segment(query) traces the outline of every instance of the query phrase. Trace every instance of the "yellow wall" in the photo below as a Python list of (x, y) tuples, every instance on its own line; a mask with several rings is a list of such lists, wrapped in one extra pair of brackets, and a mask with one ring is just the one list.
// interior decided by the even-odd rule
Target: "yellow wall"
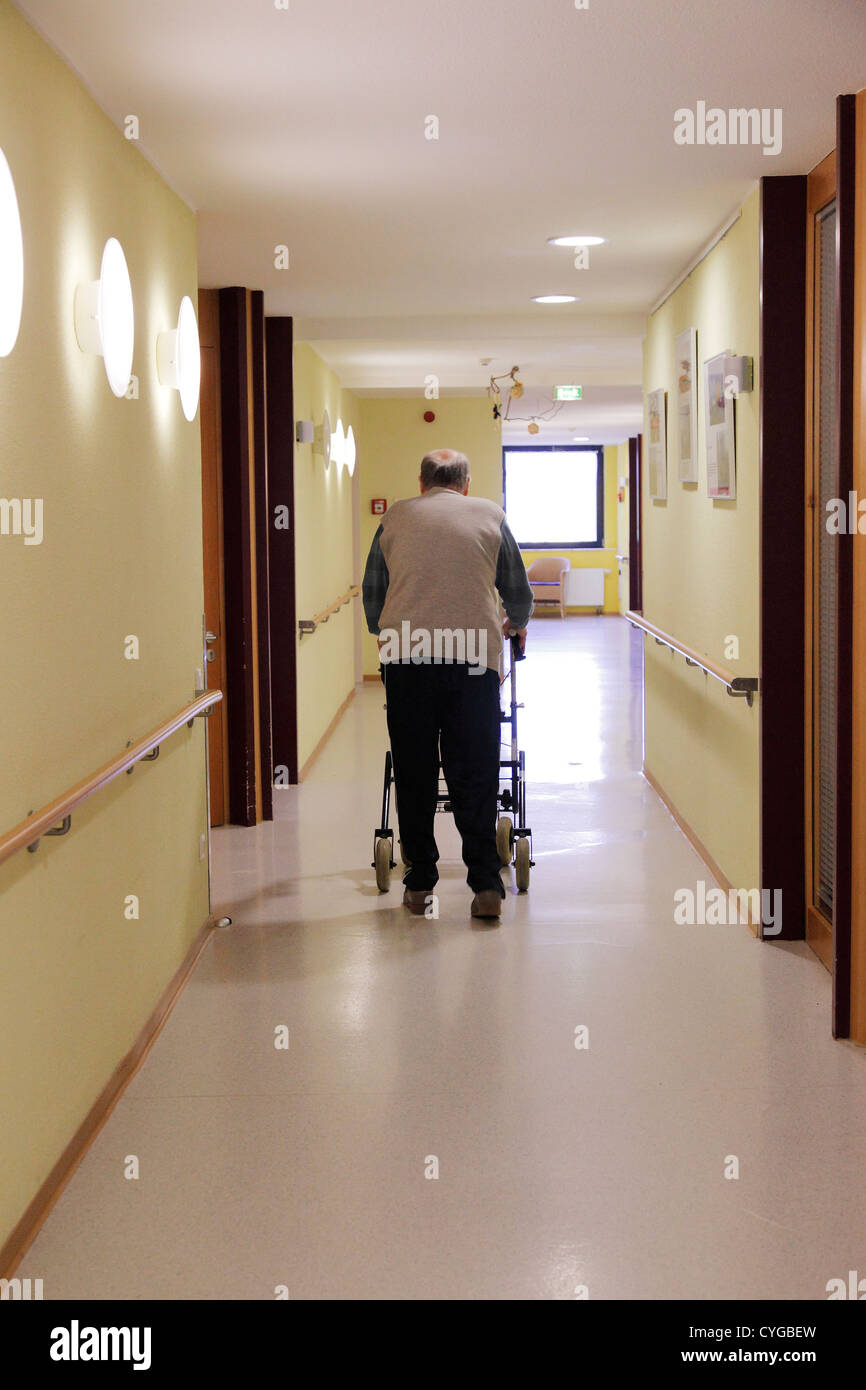
[[(296, 602), (298, 619), (311, 618), (347, 591), (354, 580), (352, 537), (353, 482), (345, 469), (340, 472), (334, 462), (325, 470), (322, 455), (314, 453), (313, 444), (295, 445)], [(298, 733), (300, 769), (313, 752), (344, 700), (354, 689), (354, 630), (360, 598), (343, 607), (314, 633), (298, 640)], [(361, 467), (365, 455), (360, 428), (359, 402), (351, 392), (343, 390), (337, 376), (308, 344), (299, 343), (294, 350), (294, 418), (313, 421), (318, 427), (326, 409), (334, 432), (340, 418), (346, 431), (353, 428), (358, 452), (356, 471)]]
[[(651, 501), (646, 490), (648, 470), (644, 468), (643, 527), (643, 610), (647, 619), (741, 676), (759, 674), (759, 475), (758, 471), (759, 341), (759, 197), (757, 189), (745, 203), (740, 219), (669, 300), (650, 318), (644, 353), (644, 391), (664, 387), (668, 394), (668, 501)], [(645, 700), (645, 763), (730, 881), (737, 887), (759, 886), (759, 704), (729, 697), (722, 685), (647, 638)], [(737, 500), (711, 501), (706, 492), (704, 360), (725, 349), (754, 357), (756, 390), (737, 401)], [(698, 329), (699, 399), (699, 484), (684, 486), (677, 481), (675, 411), (675, 336), (692, 325)], [(727, 636), (739, 638), (739, 660), (724, 655)]]
[[(492, 418), (488, 397), (448, 397), (429, 402), (422, 397), (364, 398), (360, 401), (363, 445), (360, 466), (361, 554), (362, 569), (379, 521), (370, 511), (371, 498), (386, 497), (390, 506), (396, 499), (417, 495), (420, 462), (425, 453), (438, 448), (451, 448), (465, 453), (471, 464), (471, 493), (502, 504), (502, 463), (500, 426)], [(375, 640), (364, 628), (363, 665), (364, 675), (375, 675), (378, 670), (378, 654)], [(422, 420), (425, 410), (433, 410), (437, 418), (432, 424)]]
[[(4, 496), (43, 498), (44, 541), (26, 548), (20, 537), (0, 536), (3, 750), (0, 825), (4, 831), (82, 778), (191, 699), (202, 652), (201, 470), (198, 422), (184, 420), (177, 394), (156, 382), (155, 334), (174, 326), (182, 294), (197, 295), (195, 218), (87, 95), (80, 83), (5, 0), (0, 0), (0, 141), (16, 179), (25, 243), (25, 300), (21, 334), (12, 355), (0, 361), (0, 449)], [(0, 1121), (0, 1242), (6, 1237), (141, 1029), (208, 913), (207, 862), (199, 857), (199, 836), (206, 831), (204, 728), (200, 721), (168, 741), (154, 766), (142, 765), (76, 811), (68, 837), (44, 840), (35, 857), (23, 851), (0, 869), (0, 1052), (4, 1083)], [(103, 244), (110, 235), (119, 238), (127, 255), (135, 298), (138, 401), (117, 400), (110, 392), (101, 358), (81, 354), (73, 332), (75, 284), (97, 278)], [(140, 660), (124, 660), (124, 637), (139, 637)], [(124, 918), (125, 897), (140, 898), (140, 920)]]

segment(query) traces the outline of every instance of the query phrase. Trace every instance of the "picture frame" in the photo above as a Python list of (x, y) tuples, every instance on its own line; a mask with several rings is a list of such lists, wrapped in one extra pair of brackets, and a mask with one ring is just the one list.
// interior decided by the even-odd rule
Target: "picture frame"
[(735, 393), (727, 390), (725, 376), (725, 359), (733, 354), (729, 349), (706, 360), (704, 364), (706, 421), (707, 488), (709, 497), (718, 500), (732, 500), (736, 498), (735, 403)]
[(679, 334), (675, 341), (676, 367), (675, 373), (676, 387), (676, 411), (678, 466), (678, 478), (681, 483), (698, 483), (698, 437), (697, 374), (697, 330), (692, 326)]
[(645, 437), (647, 441), (647, 461), (650, 498), (654, 500), (667, 500), (667, 426), (666, 393), (663, 387), (647, 393), (646, 406)]

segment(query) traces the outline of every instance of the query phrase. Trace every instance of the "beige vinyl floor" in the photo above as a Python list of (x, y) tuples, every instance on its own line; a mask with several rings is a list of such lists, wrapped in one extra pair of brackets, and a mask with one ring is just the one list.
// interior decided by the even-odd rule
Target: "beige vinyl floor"
[[(387, 895), (377, 893), (370, 864), (386, 744), (381, 686), (362, 687), (304, 785), (277, 792), (274, 824), (216, 831), (213, 845), (214, 901), (235, 923), (214, 936), (155, 1046), (56, 1206), (17, 1273), (44, 1279), (45, 1298), (273, 1299), (281, 1287), (296, 1300), (648, 1299), (824, 1299), (828, 1279), (866, 1272), (866, 1052), (830, 1038), (830, 978), (804, 944), (761, 944), (745, 926), (680, 926), (673, 921), (673, 891), (710, 875), (640, 773), (642, 638), (618, 618), (543, 619), (533, 624), (530, 656), (519, 670), (536, 864), (528, 896), (509, 892), (499, 928), (473, 922), (452, 821), (441, 817), (440, 919), (412, 919), (401, 906), (399, 877)], [(139, 1157), (140, 1179), (123, 1178), (124, 1157)], [(280, 1028), (288, 1029), (288, 1048), (274, 1047)]]

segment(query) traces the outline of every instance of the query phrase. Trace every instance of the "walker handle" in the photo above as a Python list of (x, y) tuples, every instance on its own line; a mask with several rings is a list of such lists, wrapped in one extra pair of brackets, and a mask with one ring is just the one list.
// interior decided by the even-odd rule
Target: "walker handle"
[(514, 661), (519, 661), (525, 659), (525, 651), (521, 643), (521, 638), (517, 633), (511, 635), (510, 640), (512, 657)]

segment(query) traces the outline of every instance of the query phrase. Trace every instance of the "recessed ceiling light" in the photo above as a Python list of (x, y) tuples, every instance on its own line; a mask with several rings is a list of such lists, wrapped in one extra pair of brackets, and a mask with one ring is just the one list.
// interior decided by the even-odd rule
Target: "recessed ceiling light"
[(12, 351), (19, 333), (23, 300), (23, 240), (17, 200), (13, 179), (5, 156), (0, 149), (0, 357), (5, 357)]
[(572, 235), (570, 236), (561, 236), (548, 239), (548, 244), (553, 245), (567, 247), (586, 247), (604, 244), (607, 242), (607, 238), (585, 235)]
[(577, 302), (577, 297), (570, 295), (546, 295), (533, 297), (533, 302), (543, 304), (557, 304)]
[(573, 436), (573, 442), (589, 442), (589, 436)]

